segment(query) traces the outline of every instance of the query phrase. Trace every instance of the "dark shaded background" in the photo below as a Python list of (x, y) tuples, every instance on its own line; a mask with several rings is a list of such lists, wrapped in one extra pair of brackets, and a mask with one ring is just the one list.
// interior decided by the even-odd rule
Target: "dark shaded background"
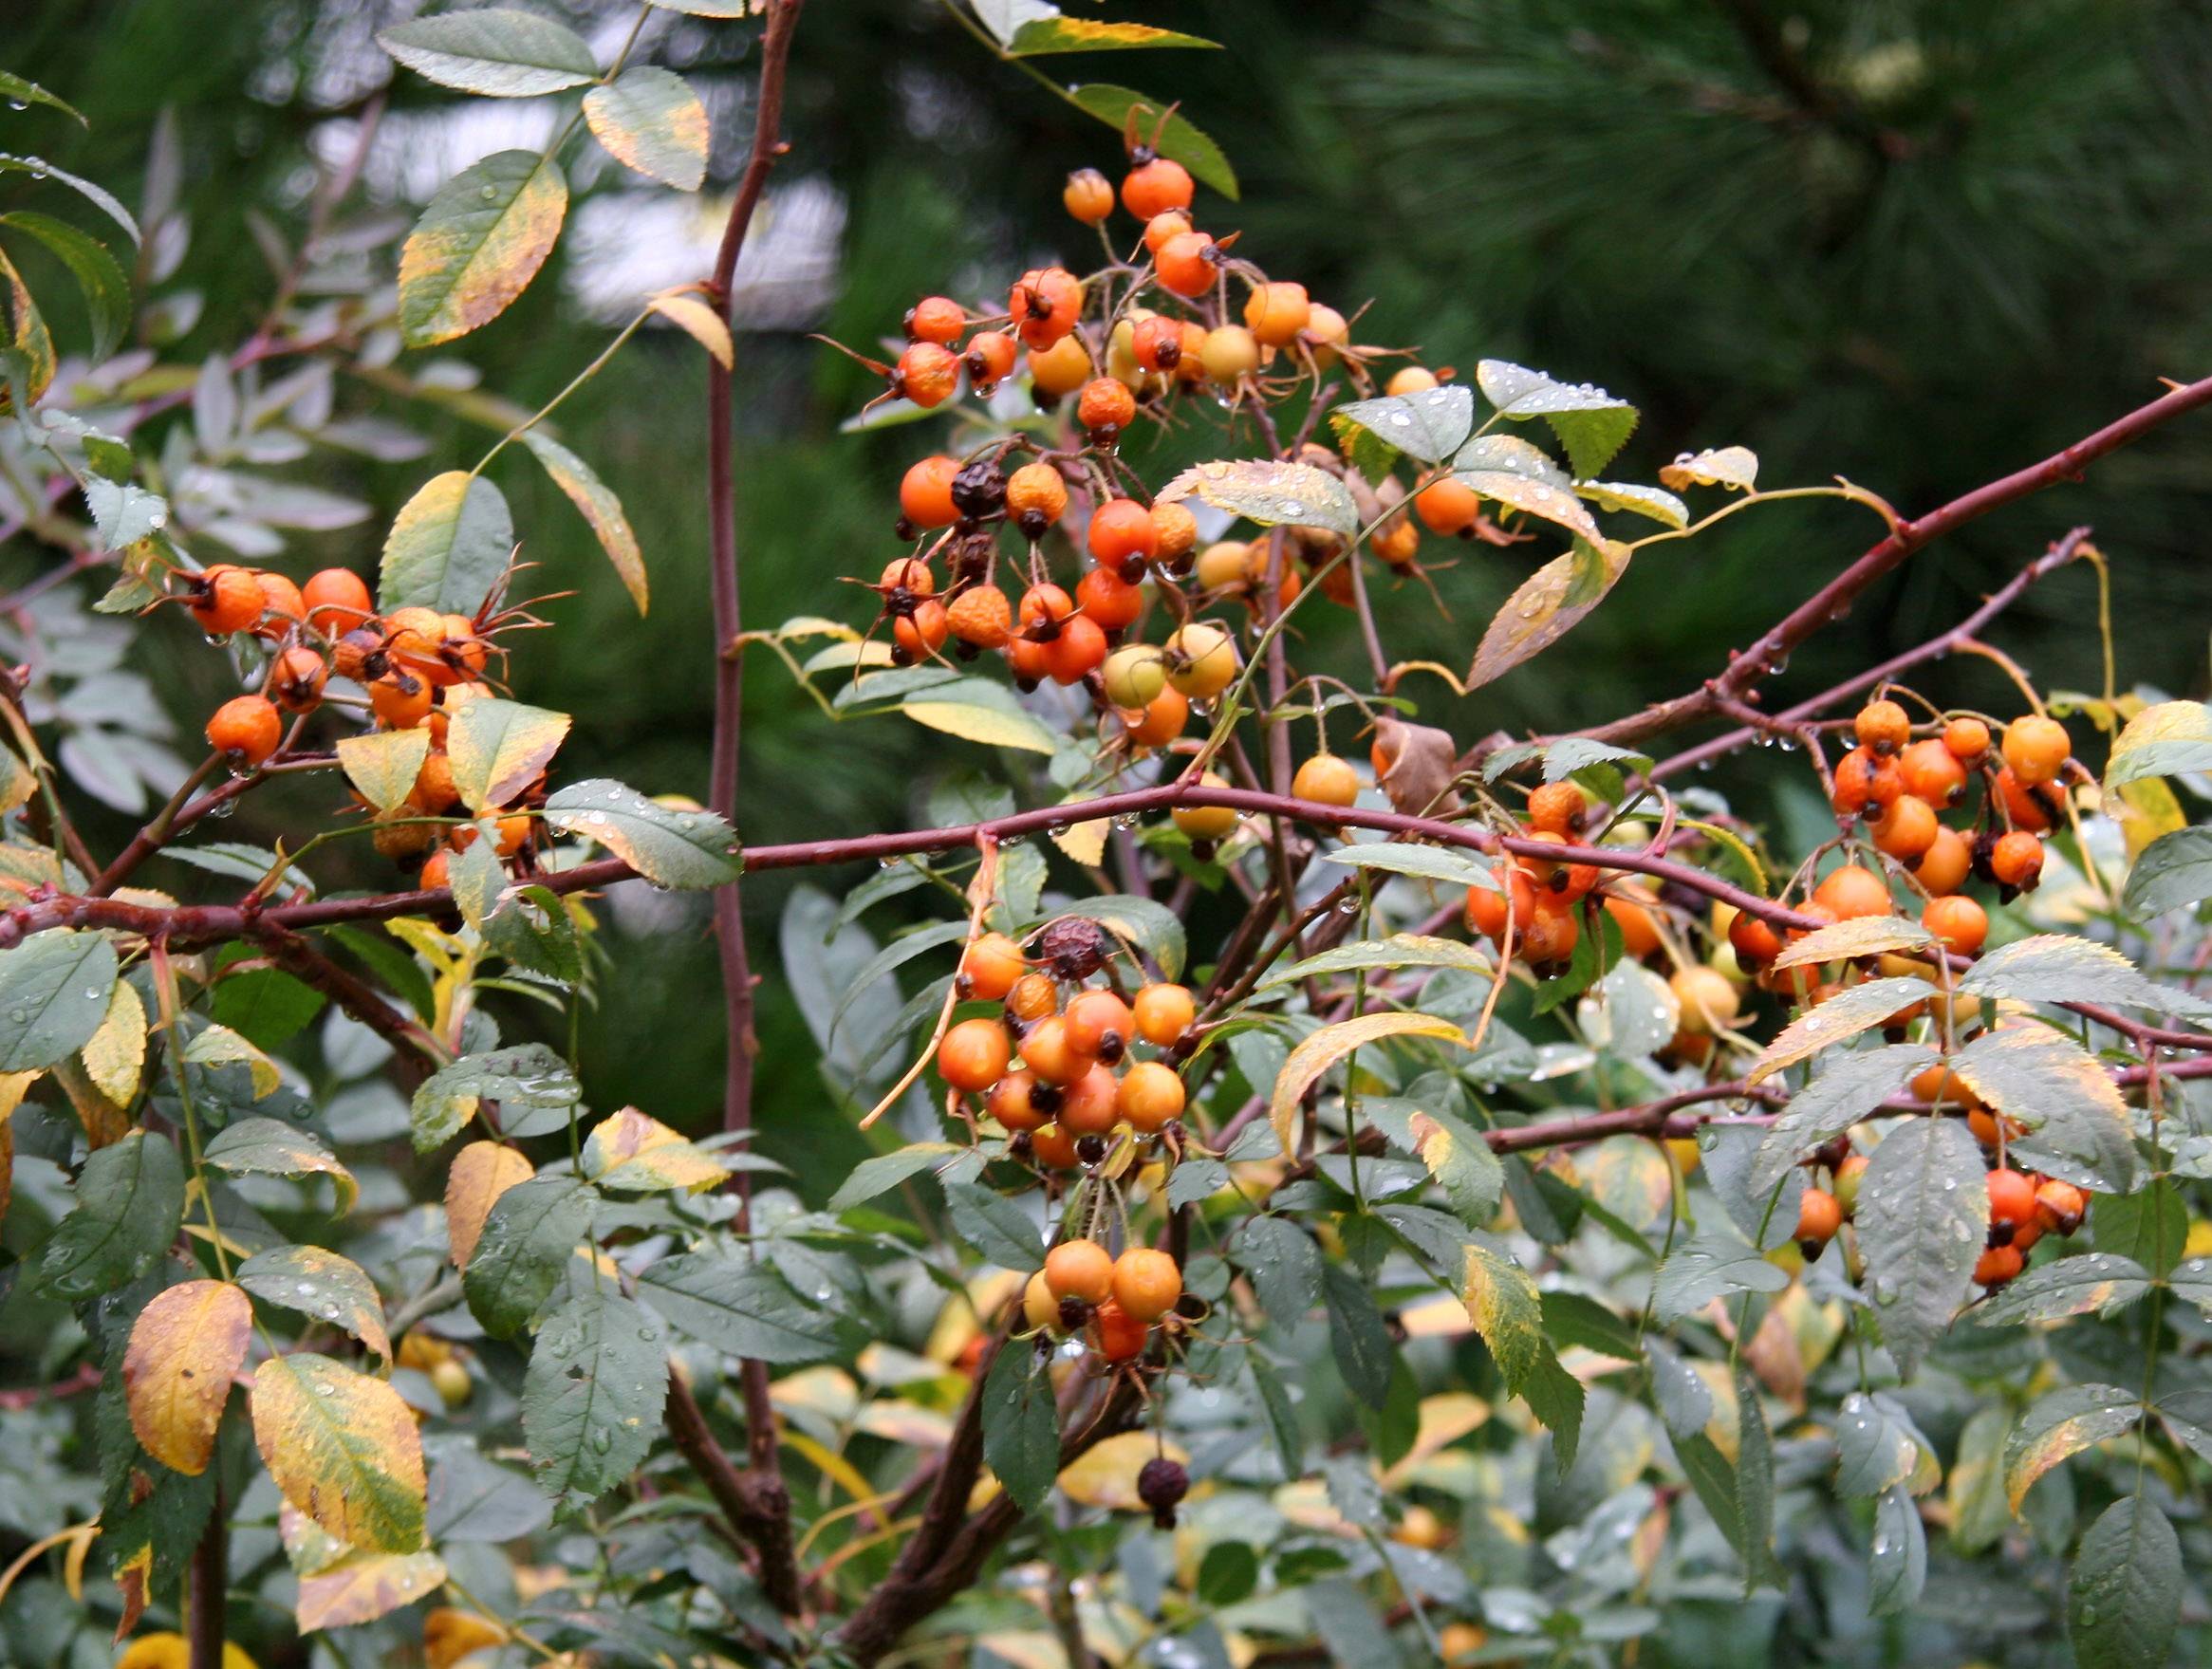
[[(1613, 473), (1645, 481), (1680, 449), (1740, 441), (1758, 450), (1767, 485), (1849, 475), (1910, 512), (2054, 450), (2212, 361), (2212, 19), (2199, 5), (2073, 0), (1404, 0), (1374, 7), (1133, 0), (1116, 13), (1223, 40), (1226, 51), (1133, 54), (1044, 67), (1180, 98), (1243, 176), (1241, 203), (1201, 197), (1205, 225), (1347, 310), (1371, 298), (1360, 340), (1417, 346), (1437, 365), (1512, 357), (1637, 400), (1646, 419)], [(860, 609), (838, 575), (874, 571), (890, 553), (895, 480), (929, 430), (846, 437), (836, 426), (872, 392), (864, 375), (798, 333), (810, 326), (865, 345), (931, 288), (981, 299), (1039, 253), (1084, 250), (1057, 204), (1066, 170), (1114, 162), (1113, 136), (984, 53), (922, 0), (811, 0), (801, 29), (780, 192), (828, 186), (846, 211), (834, 278), (820, 300), (768, 295), (777, 326), (741, 341), (742, 525), (747, 623)], [(134, 195), (149, 126), (166, 106), (180, 123), (205, 318), (176, 354), (187, 364), (250, 330), (270, 285), (248, 216), (297, 227), (308, 135), (381, 75), (360, 43), (405, 9), (326, 0), (15, 0), (0, 59), (80, 105), (94, 127), (56, 140), (55, 159)], [(708, 716), (701, 375), (688, 342), (646, 337), (560, 424), (625, 500), (654, 573), (654, 611), (638, 621), (573, 514), (519, 454), (499, 468), (529, 548), (574, 596), (515, 662), (518, 695), (578, 714), (564, 770), (703, 792)], [(1798, 658), (1779, 686), (1802, 694), (1940, 628), (2073, 522), (2090, 521), (2115, 562), (2123, 679), (2202, 695), (2211, 578), (2198, 528), (2212, 494), (2212, 434), (2200, 419), (1921, 556)], [(1549, 657), (1464, 703), (1418, 682), (1425, 717), (1459, 733), (1571, 727), (1689, 687), (1872, 539), (1864, 512), (1781, 506), (1643, 557), (1608, 604)], [(750, 663), (742, 835), (755, 844), (912, 823), (932, 772), (974, 751), (892, 719), (834, 727), (765, 655)], [(711, 955), (694, 916), (659, 939), (609, 934), (617, 967), (582, 1063), (596, 1105), (633, 1100), (693, 1128), (712, 1122), (722, 1050)], [(822, 1146), (858, 1140), (833, 1107), (772, 955), (786, 876), (748, 885), (765, 987), (763, 1110), (770, 1150), (834, 1178)], [(563, 304), (561, 255), (520, 306), (460, 347), (497, 390), (534, 406), (589, 359), (605, 332)], [(1392, 650), (1459, 663), (1531, 559), (1478, 549), (1437, 576), (1448, 619), (1417, 588), (1385, 600)], [(1996, 634), (2050, 688), (2098, 680), (2091, 575), (2077, 568), (2035, 590)], [(716, 192), (741, 161), (751, 28), (657, 18), (674, 36), (655, 54), (707, 86), (716, 118)], [(389, 470), (319, 460), (302, 471), (393, 509), (433, 470), (474, 461), (485, 432), (418, 411), (439, 444), (428, 459)], [(195, 729), (216, 675), (174, 620), (150, 629), (145, 651)], [(382, 524), (301, 543), (292, 572), (338, 559), (371, 567)], [(1312, 614), (1307, 645), (1316, 664), (1353, 665), (1344, 617)], [(1938, 698), (2003, 702), (1986, 666), (1937, 669)], [(1774, 754), (1710, 778), (1756, 813)], [(391, 87), (397, 112), (449, 106), (460, 98), (403, 75)], [(287, 803), (274, 794), (224, 832), (269, 839)]]

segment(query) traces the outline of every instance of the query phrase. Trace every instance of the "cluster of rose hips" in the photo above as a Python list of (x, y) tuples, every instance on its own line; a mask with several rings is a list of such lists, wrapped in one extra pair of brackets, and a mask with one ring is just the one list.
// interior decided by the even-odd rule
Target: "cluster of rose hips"
[[(183, 576), (168, 600), (179, 603), (213, 640), (245, 632), (266, 642), (270, 652), (260, 690), (225, 700), (204, 731), (211, 747), (237, 770), (257, 770), (279, 752), (288, 718), (303, 718), (324, 705), (332, 675), (362, 686), (375, 725), (387, 731), (428, 727), (432, 741), (413, 788), (402, 806), (379, 819), (374, 838), (380, 853), (400, 861), (430, 854), (421, 876), (426, 886), (445, 885), (445, 847), (435, 851), (441, 830), (423, 821), (452, 813), (460, 802), (445, 744), (448, 720), (462, 704), (492, 692), (482, 680), (493, 647), (489, 625), (467, 615), (407, 606), (379, 616), (364, 580), (347, 568), (324, 568), (299, 586), (282, 574), (228, 564)], [(533, 819), (516, 809), (498, 818), (494, 844), (502, 859), (517, 855), (532, 839)], [(444, 831), (451, 849), (463, 849), (478, 837), (473, 824)]]
[[(1094, 923), (1071, 918), (1049, 924), (1034, 937), (1035, 958), (1007, 935), (986, 932), (966, 946), (956, 980), (960, 997), (1001, 1004), (1000, 1015), (965, 1019), (950, 1027), (938, 1047), (936, 1066), (961, 1114), (974, 1123), (969, 1097), (1010, 1137), (1009, 1153), (1047, 1173), (1094, 1169), (1107, 1159), (1120, 1131), (1130, 1140), (1175, 1142), (1185, 1103), (1184, 1082), (1168, 1058), (1136, 1059), (1140, 1043), (1167, 1056), (1195, 1023), (1195, 1000), (1187, 987), (1163, 981), (1145, 985), (1126, 1001), (1110, 980), (1103, 935)], [(1142, 1354), (1151, 1327), (1174, 1309), (1182, 1290), (1180, 1269), (1167, 1253), (1134, 1246), (1114, 1258), (1090, 1236), (1069, 1234), (1053, 1250), (1025, 1292), (1025, 1314), (1038, 1334), (1084, 1333), (1103, 1360), (1119, 1364)], [(1110, 983), (1087, 983), (1103, 972)]]
[[(1238, 650), (1229, 628), (1193, 617), (1210, 603), (1242, 600), (1256, 611), (1266, 592), (1286, 607), (1316, 571), (1329, 596), (1348, 605), (1353, 597), (1341, 537), (1319, 529), (1283, 528), (1271, 540), (1218, 542), (1199, 552), (1199, 523), (1180, 502), (1154, 503), (1119, 455), (1119, 441), (1142, 414), (1162, 416), (1177, 394), (1201, 385), (1227, 401), (1262, 400), (1291, 382), (1268, 380), (1278, 364), (1304, 378), (1339, 365), (1364, 389), (1373, 352), (1349, 345), (1348, 321), (1295, 284), (1273, 281), (1191, 224), (1192, 180), (1181, 165), (1133, 142), (1119, 201), (1144, 225), (1143, 249), (1087, 281), (1059, 266), (1026, 270), (1011, 287), (1004, 311), (979, 316), (947, 296), (926, 296), (906, 314), (907, 345), (887, 372), (890, 392), (928, 408), (954, 397), (964, 373), (973, 391), (985, 395), (1024, 363), (1038, 404), (1050, 411), (1073, 395), (1075, 436), (1056, 450), (1025, 436), (995, 439), (965, 456), (936, 454), (913, 463), (901, 481), (899, 534), (916, 548), (886, 566), (876, 584), (897, 664), (999, 654), (1020, 688), (1084, 685), (1128, 750), (1165, 748), (1182, 734), (1194, 704), (1211, 701), (1238, 676)], [(1395, 480), (1371, 490), (1325, 448), (1307, 446), (1301, 459), (1346, 476), (1375, 527), (1368, 546), (1382, 561), (1410, 566), (1421, 533)], [(1441, 532), (1472, 533), (1479, 520), (1472, 491), (1449, 481), (1413, 504), (1422, 522)], [(1070, 177), (1065, 202), (1078, 220), (1102, 227), (1117, 197), (1105, 176), (1087, 169)], [(1071, 590), (1050, 578), (1044, 542), (1060, 528), (1091, 563)], [(1127, 641), (1155, 601), (1174, 618), (1158, 643)], [(1390, 380), (1392, 393), (1437, 385), (1432, 373), (1407, 365)], [(1011, 527), (1025, 544), (1019, 561), (1001, 551), (1000, 529)], [(1240, 324), (1232, 318), (1231, 281), (1244, 287)]]
[[(2073, 1183), (2011, 1168), (1999, 1159), (1985, 1176), (1989, 1222), (1986, 1243), (1974, 1270), (1974, 1282), (1990, 1290), (2007, 1284), (2022, 1271), (2026, 1255), (2047, 1232), (2070, 1237), (2081, 1227), (2088, 1210), (2088, 1196)], [(1861, 1178), (1869, 1161), (1865, 1155), (1852, 1151), (1849, 1135), (1837, 1137), (1808, 1160), (1810, 1167), (1828, 1171), (1829, 1186), (1808, 1185), (1802, 1195), (1794, 1239), (1808, 1261), (1817, 1258), (1844, 1223), (1853, 1219)], [(1998, 1141), (1995, 1120), (1947, 1070), (1940, 1065), (1927, 1068), (1913, 1081), (1913, 1091), (1923, 1102), (1968, 1103), (1978, 1134), (1992, 1148)]]

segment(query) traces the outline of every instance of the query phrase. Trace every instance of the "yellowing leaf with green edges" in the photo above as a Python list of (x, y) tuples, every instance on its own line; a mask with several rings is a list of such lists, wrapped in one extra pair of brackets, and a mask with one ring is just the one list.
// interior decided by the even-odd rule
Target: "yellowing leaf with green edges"
[(490, 481), (463, 471), (449, 471), (432, 478), (401, 508), (386, 538), (381, 560), (379, 603), (387, 612), (408, 605), (473, 615), (503, 575), (515, 548), (511, 513), (503, 495)]
[(393, 1355), (381, 1296), (366, 1272), (351, 1260), (321, 1247), (289, 1244), (258, 1252), (238, 1267), (234, 1277), (239, 1285), (256, 1296), (335, 1326), (357, 1338), (388, 1363)]
[(116, 1107), (127, 1106), (138, 1091), (145, 1054), (147, 1027), (143, 1004), (132, 984), (119, 979), (111, 994), (106, 1017), (81, 1052), (84, 1068), (94, 1086)]
[(728, 325), (721, 315), (695, 293), (666, 292), (652, 297), (648, 303), (650, 309), (685, 331), (702, 345), (724, 370), (734, 369), (734, 341)]
[(2016, 1516), (2034, 1483), (2052, 1468), (2072, 1456), (2131, 1430), (2143, 1413), (2139, 1398), (2133, 1393), (2114, 1385), (2090, 1383), (2068, 1386), (2039, 1400), (2021, 1416), (2005, 1447), (2004, 1482), (2009, 1506)]
[(1682, 454), (1659, 472), (1663, 485), (1679, 491), (1694, 485), (1716, 485), (1747, 491), (1755, 488), (1759, 460), (1749, 448), (1733, 446)]
[(619, 498), (582, 458), (539, 430), (527, 431), (522, 439), (591, 528), (641, 617), (648, 611), (649, 592), (641, 550)]
[(1011, 54), (1018, 57), (1068, 52), (1167, 47), (1218, 47), (1218, 43), (1153, 26), (1053, 15), (1028, 19), (1018, 27), (1007, 47)]
[[(8, 344), (22, 357), (22, 376), (26, 397), (35, 402), (51, 383), (57, 367), (51, 334), (28, 287), (5, 252), (0, 252), (0, 301), (4, 301)], [(0, 376), (0, 415), (13, 410), (15, 379)]]
[(582, 1163), (585, 1176), (604, 1189), (635, 1192), (712, 1188), (731, 1175), (723, 1165), (675, 1131), (633, 1107), (625, 1107), (595, 1127), (585, 1145)]
[(543, 771), (569, 732), (571, 720), (567, 714), (499, 698), (485, 697), (464, 703), (450, 721), (446, 743), (455, 788), (468, 809), (479, 814), (506, 807)]
[(256, 1101), (273, 1093), (281, 1083), (281, 1075), (273, 1061), (240, 1034), (222, 1025), (210, 1024), (201, 1029), (183, 1049), (181, 1058), (195, 1065), (212, 1066), (240, 1065), (246, 1067)]
[(697, 94), (678, 74), (657, 66), (637, 66), (626, 69), (611, 83), (593, 87), (584, 98), (583, 111), (593, 137), (616, 158), (638, 173), (687, 192), (697, 190), (704, 177), (710, 140), (708, 114)]
[(221, 1281), (193, 1280), (165, 1289), (147, 1304), (133, 1325), (123, 1362), (126, 1403), (133, 1431), (149, 1456), (176, 1471), (196, 1476), (207, 1467), (232, 1379), (243, 1362), (251, 1328), (251, 1306), (243, 1290)]
[(2121, 786), (2104, 807), (2121, 825), (2128, 857), (2131, 862), (2159, 839), (2186, 827), (2189, 821), (2170, 785), (2163, 778), (2144, 778)]
[(1842, 991), (1791, 1023), (1766, 1047), (1747, 1076), (1747, 1083), (1755, 1084), (1870, 1027), (1905, 1009), (1938, 994), (1934, 986), (1920, 978), (1902, 977), (1872, 980)]
[(1923, 925), (1905, 917), (1869, 916), (1837, 921), (1812, 931), (1775, 956), (1773, 967), (1782, 969), (1920, 948), (1934, 942), (1934, 935)]
[(1303, 1097), (1329, 1067), (1359, 1048), (1393, 1037), (1427, 1037), (1466, 1047), (1466, 1039), (1459, 1027), (1448, 1021), (1421, 1013), (1381, 1012), (1355, 1017), (1325, 1028), (1306, 1038), (1292, 1050), (1278, 1075), (1271, 1096), (1270, 1118), (1285, 1152), (1293, 1152), (1294, 1122)]
[(256, 1372), (251, 1400), (257, 1448), (285, 1498), (335, 1537), (358, 1548), (392, 1552), (419, 1551), (423, 1538), (425, 1478), (418, 1430), (412, 1413), (393, 1387), (320, 1355), (300, 1353), (267, 1359)]
[(399, 271), (400, 325), (407, 345), (423, 348), (463, 335), (499, 316), (532, 280), (556, 242), (569, 199), (567, 182), (549, 155), (511, 149), (489, 156), (461, 171), (437, 191), (402, 247)]
[(300, 1580), (295, 1608), (296, 1624), (301, 1634), (370, 1622), (433, 1592), (446, 1582), (447, 1570), (442, 1559), (433, 1551), (410, 1553), (352, 1552), (323, 1570)]
[(378, 811), (391, 811), (404, 803), (416, 785), (433, 739), (425, 727), (399, 731), (381, 731), (339, 738), (335, 745), (336, 759), (353, 788)]
[(1509, 1388), (1522, 1393), (1546, 1355), (1539, 1298), (1533, 1280), (1519, 1265), (1481, 1243), (1466, 1246), (1460, 1294), (1471, 1320), (1488, 1346)]
[(1059, 1473), (1058, 1481), (1063, 1493), (1077, 1504), (1123, 1511), (1137, 1511), (1143, 1504), (1136, 1488), (1139, 1475), (1148, 1462), (1162, 1454), (1180, 1464), (1187, 1461), (1187, 1453), (1171, 1440), (1162, 1448), (1154, 1434), (1147, 1432), (1122, 1432), (1092, 1446)]
[(535, 1175), (530, 1162), (516, 1149), (494, 1141), (483, 1140), (468, 1143), (455, 1156), (448, 1176), (444, 1196), (451, 1257), (455, 1269), (466, 1270), (493, 1206), (503, 1193)]
[(1466, 681), (1469, 688), (1483, 686), (1546, 649), (1573, 627), (1600, 603), (1626, 571), (1632, 553), (1626, 546), (1608, 541), (1602, 547), (1578, 539), (1573, 549), (1551, 561), (1527, 579), (1500, 609), (1485, 632)]

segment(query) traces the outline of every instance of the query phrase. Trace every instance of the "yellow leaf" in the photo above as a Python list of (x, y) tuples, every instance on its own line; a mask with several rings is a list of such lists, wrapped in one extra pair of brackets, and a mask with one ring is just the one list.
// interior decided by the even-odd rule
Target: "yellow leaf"
[(296, 1604), (296, 1623), (301, 1633), (370, 1622), (417, 1600), (443, 1584), (447, 1576), (444, 1563), (436, 1552), (419, 1551), (408, 1554), (351, 1552), (327, 1569), (301, 1580)]
[(1302, 1041), (1292, 1052), (1278, 1075), (1271, 1097), (1270, 1117), (1285, 1153), (1293, 1152), (1294, 1121), (1303, 1096), (1329, 1068), (1350, 1052), (1366, 1045), (1400, 1035), (1435, 1038), (1466, 1047), (1466, 1039), (1456, 1024), (1420, 1013), (1382, 1012), (1355, 1017), (1322, 1029)]
[(725, 370), (734, 369), (734, 343), (728, 325), (714, 308), (695, 295), (678, 292), (665, 292), (652, 298), (648, 304), (651, 309), (684, 330), (699, 343)]
[(505, 1643), (509, 1637), (504, 1627), (473, 1613), (443, 1606), (432, 1608), (424, 1617), (424, 1655), (428, 1669), (449, 1669), (469, 1656)]
[(1404, 1479), (1437, 1453), (1481, 1427), (1491, 1418), (1490, 1404), (1468, 1392), (1447, 1392), (1421, 1400), (1416, 1435), (1411, 1448), (1382, 1477), (1385, 1488), (1402, 1488)]
[(2170, 785), (2163, 778), (2152, 777), (2123, 784), (2106, 806), (2121, 825), (2128, 857), (2131, 862), (2149, 845), (2163, 836), (2187, 826), (2187, 819)]
[(400, 806), (414, 788), (433, 740), (426, 727), (405, 730), (377, 732), (339, 738), (334, 747), (338, 762), (352, 786), (376, 810), (389, 812)]
[(492, 1141), (479, 1140), (465, 1146), (455, 1157), (444, 1190), (451, 1257), (455, 1268), (465, 1270), (474, 1251), (492, 1206), (504, 1192), (535, 1175), (532, 1165), (517, 1149)]
[(251, 1327), (251, 1305), (242, 1290), (222, 1281), (194, 1280), (163, 1289), (137, 1317), (126, 1348), (122, 1369), (130, 1425), (148, 1455), (176, 1471), (196, 1476), (206, 1469), (232, 1379), (243, 1362)]
[(625, 1107), (595, 1127), (585, 1145), (582, 1161), (584, 1174), (603, 1188), (644, 1192), (677, 1189), (699, 1190), (715, 1186), (730, 1175), (726, 1167), (675, 1131), (633, 1107)]
[(1682, 455), (1659, 472), (1663, 484), (1679, 491), (1692, 485), (1717, 485), (1748, 491), (1754, 488), (1759, 461), (1754, 452), (1738, 445)]
[[(139, 1636), (118, 1660), (115, 1669), (188, 1669), (190, 1659), (189, 1643), (183, 1635), (167, 1630)], [(236, 1642), (226, 1641), (221, 1660), (224, 1669), (257, 1669), (254, 1660)]]
[(1143, 1466), (1162, 1454), (1180, 1463), (1187, 1460), (1187, 1454), (1177, 1443), (1167, 1442), (1162, 1450), (1154, 1433), (1124, 1432), (1108, 1437), (1092, 1446), (1059, 1474), (1059, 1485), (1064, 1493), (1078, 1504), (1120, 1511), (1135, 1511), (1143, 1505), (1137, 1492), (1137, 1479)]
[(128, 1104), (138, 1091), (145, 1050), (147, 1028), (143, 1003), (128, 980), (119, 980), (113, 989), (107, 1013), (101, 1026), (81, 1050), (84, 1068), (94, 1086), (111, 1103), (120, 1107)]
[(425, 1481), (419, 1435), (413, 1414), (393, 1387), (320, 1355), (297, 1353), (265, 1360), (254, 1376), (251, 1408), (257, 1448), (285, 1498), (334, 1536), (359, 1548), (411, 1553), (422, 1546)]

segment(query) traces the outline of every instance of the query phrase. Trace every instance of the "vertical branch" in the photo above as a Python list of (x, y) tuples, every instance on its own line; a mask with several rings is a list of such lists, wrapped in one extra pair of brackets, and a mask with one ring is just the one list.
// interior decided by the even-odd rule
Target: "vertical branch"
[[(735, 507), (733, 371), (710, 356), (707, 363), (709, 504), (712, 590), (716, 651), (710, 807), (736, 825), (743, 664)], [(761, 1556), (763, 1587), (787, 1613), (799, 1607), (799, 1586), (790, 1530), (790, 1500), (778, 1467), (778, 1438), (765, 1363), (744, 1360), (739, 1373), (748, 1427), (748, 1500), (754, 1510), (735, 1525)], [(753, 148), (728, 217), (708, 287), (710, 300), (732, 328), (731, 291), (737, 261), (769, 175), (786, 147), (780, 136), (787, 66), (802, 0), (771, 0), (763, 39)], [(747, 954), (739, 883), (734, 881), (715, 894), (715, 923), (724, 987), (727, 1045), (724, 1128), (732, 1132), (750, 1130), (755, 1058), (754, 982)], [(741, 1201), (750, 1202), (750, 1175), (740, 1169), (734, 1179)], [(701, 1421), (697, 1435), (712, 1447)]]
[(225, 1603), (228, 1582), (227, 1504), (218, 1486), (208, 1522), (192, 1558), (189, 1572), (189, 1608), (188, 1626), (189, 1669), (223, 1669), (226, 1638)]

